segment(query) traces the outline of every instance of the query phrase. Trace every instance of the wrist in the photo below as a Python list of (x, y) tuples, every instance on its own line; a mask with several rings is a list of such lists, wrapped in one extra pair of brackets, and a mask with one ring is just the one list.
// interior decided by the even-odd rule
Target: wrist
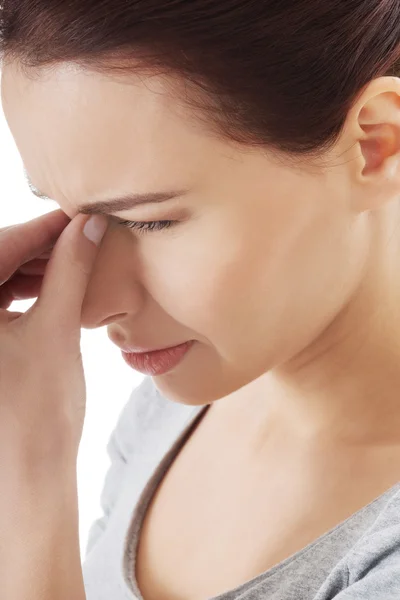
[(22, 436), (12, 428), (5, 432), (0, 426), (0, 454), (2, 458), (0, 465), (0, 481), (6, 481), (15, 479), (17, 483), (25, 481), (34, 485), (39, 482), (47, 487), (54, 481), (63, 480), (67, 483), (76, 480), (76, 475), (78, 448), (75, 444), (66, 442), (65, 435), (40, 436), (39, 432), (31, 433), (34, 440), (30, 440), (26, 434)]
[(0, 586), (7, 600), (26, 598), (46, 600), (77, 598), (85, 598), (82, 574), (79, 541), (79, 519), (76, 476), (72, 469), (60, 470), (57, 475), (52, 471), (52, 478), (43, 469), (38, 479), (34, 480), (32, 469), (26, 477), (26, 469), (16, 469), (11, 478), (5, 478), (4, 470), (0, 469), (0, 483), (2, 487), (0, 499)]

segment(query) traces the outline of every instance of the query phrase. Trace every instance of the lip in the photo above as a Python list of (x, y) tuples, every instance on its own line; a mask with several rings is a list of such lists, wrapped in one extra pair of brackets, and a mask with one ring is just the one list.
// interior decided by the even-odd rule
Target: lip
[(172, 348), (175, 348), (189, 342), (182, 342), (182, 343), (172, 346), (157, 348), (150, 349), (139, 346), (131, 346), (123, 344), (115, 344), (120, 348), (122, 352), (129, 354), (136, 354), (158, 352), (168, 350)]
[(195, 340), (191, 340), (182, 344), (176, 346), (148, 352), (128, 352), (122, 351), (122, 355), (126, 363), (134, 369), (146, 375), (155, 376), (163, 375), (176, 367), (183, 359), (190, 350), (195, 342)]

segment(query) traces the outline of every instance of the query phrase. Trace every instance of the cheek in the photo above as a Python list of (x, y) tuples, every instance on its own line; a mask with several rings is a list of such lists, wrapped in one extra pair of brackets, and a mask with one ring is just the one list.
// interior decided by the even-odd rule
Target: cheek
[(249, 354), (251, 345), (260, 351), (260, 344), (289, 344), (301, 337), (299, 332), (309, 328), (310, 320), (319, 318), (317, 308), (331, 281), (331, 271), (326, 262), (330, 247), (339, 248), (328, 239), (332, 232), (327, 225), (326, 216), (301, 213), (298, 206), (290, 211), (281, 210), (279, 214), (245, 213), (199, 223), (169, 239), (154, 240), (143, 255), (147, 258), (142, 272), (146, 274), (145, 287), (164, 311), (181, 324), (228, 351), (239, 352), (239, 348)]
[(206, 335), (215, 318), (219, 317), (220, 307), (226, 305), (230, 295), (229, 288), (232, 284), (232, 277), (236, 282), (240, 277), (241, 266), (238, 260), (239, 256), (222, 254), (220, 244), (217, 240), (209, 240), (206, 247), (198, 246), (192, 242), (183, 244), (178, 256), (169, 248), (163, 253), (163, 257), (151, 269), (147, 269), (148, 278), (146, 287), (164, 310), (180, 323), (199, 332), (204, 331)]
[(154, 257), (150, 262), (148, 253), (146, 266), (143, 270), (146, 274), (146, 287), (160, 306), (178, 322), (206, 337), (214, 338), (225, 337), (227, 330), (232, 331), (235, 327), (240, 328), (242, 323), (248, 323), (250, 313), (255, 318), (253, 308), (256, 303), (260, 304), (260, 297), (265, 290), (268, 273), (272, 268), (268, 263), (268, 259), (271, 242), (268, 238), (260, 234), (264, 247), (254, 240), (254, 236), (250, 229), (243, 229), (243, 224), (235, 228), (225, 223), (218, 228), (213, 225), (187, 235), (164, 241), (163, 248), (154, 249)]

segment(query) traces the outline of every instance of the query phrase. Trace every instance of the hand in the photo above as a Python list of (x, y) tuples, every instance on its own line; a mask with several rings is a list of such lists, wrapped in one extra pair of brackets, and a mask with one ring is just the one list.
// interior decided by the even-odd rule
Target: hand
[[(57, 210), (26, 223), (0, 228), (0, 308), (7, 310), (14, 300), (20, 300), (38, 297), (46, 267), (53, 248), (60, 234), (70, 221), (66, 214), (62, 210)], [(12, 313), (16, 315), (22, 313)]]
[[(81, 312), (86, 290), (99, 248), (81, 233), (88, 217), (79, 214), (71, 221), (60, 209), (24, 224), (0, 229), (0, 292), (0, 452), (2, 457), (18, 456), (21, 460), (36, 463), (61, 452), (76, 457), (82, 433), (85, 411), (86, 391), (80, 346)], [(24, 313), (5, 311), (15, 298), (30, 298), (37, 296), (37, 302)], [(105, 217), (96, 216), (105, 232), (107, 225)]]

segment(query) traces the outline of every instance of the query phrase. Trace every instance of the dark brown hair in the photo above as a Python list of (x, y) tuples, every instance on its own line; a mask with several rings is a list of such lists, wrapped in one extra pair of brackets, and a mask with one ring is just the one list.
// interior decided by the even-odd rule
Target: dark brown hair
[(216, 134), (237, 143), (265, 147), (296, 158), (316, 158), (333, 146), (341, 132), (349, 109), (367, 83), (382, 75), (398, 75), (400, 68), (400, 0), (225, 0), (221, 2), (214, 0), (0, 0), (0, 55), (3, 61), (16, 59), (30, 73), (66, 62), (91, 70), (115, 75), (128, 73), (169, 74), (180, 87), (181, 97)]

